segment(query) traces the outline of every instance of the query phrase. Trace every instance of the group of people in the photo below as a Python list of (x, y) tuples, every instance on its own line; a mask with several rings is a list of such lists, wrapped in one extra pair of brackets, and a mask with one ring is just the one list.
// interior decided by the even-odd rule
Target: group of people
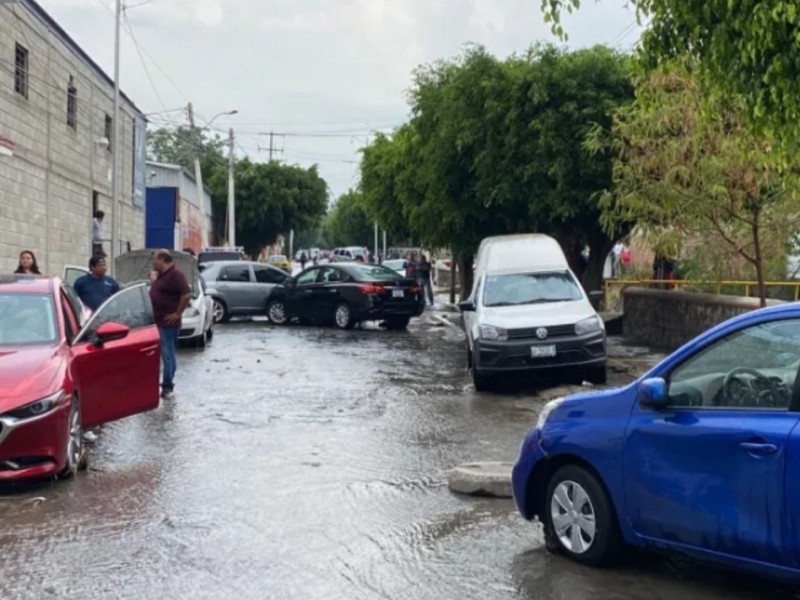
[[(153, 253), (153, 269), (150, 274), (151, 284), (149, 293), (155, 322), (158, 328), (161, 342), (162, 374), (161, 397), (165, 399), (172, 397), (174, 389), (174, 378), (177, 367), (177, 352), (179, 332), (181, 327), (182, 315), (191, 300), (191, 289), (185, 276), (174, 264), (172, 254), (167, 250), (159, 250)], [(107, 263), (104, 255), (96, 254), (89, 259), (89, 273), (76, 280), (73, 287), (81, 302), (93, 313), (121, 289), (119, 282), (107, 275)], [(19, 262), (14, 274), (42, 276), (34, 251), (24, 250), (19, 255)]]
[(416, 280), (422, 289), (426, 301), (430, 306), (434, 306), (434, 300), (431, 279), (432, 265), (424, 254), (409, 253), (406, 257), (403, 267), (405, 271), (406, 278)]

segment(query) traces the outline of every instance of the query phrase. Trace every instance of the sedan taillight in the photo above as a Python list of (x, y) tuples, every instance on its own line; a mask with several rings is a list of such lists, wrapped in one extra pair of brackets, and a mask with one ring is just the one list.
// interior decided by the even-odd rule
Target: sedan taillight
[(420, 292), (421, 291), (421, 287), (417, 286), (413, 286), (410, 288), (410, 292), (414, 294), (416, 294)]
[(367, 284), (365, 285), (359, 285), (360, 292), (364, 295), (380, 295), (385, 292), (385, 288), (381, 286), (375, 285)]

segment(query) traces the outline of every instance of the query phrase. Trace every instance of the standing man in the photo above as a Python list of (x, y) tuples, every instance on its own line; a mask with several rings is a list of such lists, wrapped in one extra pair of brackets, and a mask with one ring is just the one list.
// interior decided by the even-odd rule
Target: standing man
[(82, 303), (93, 312), (97, 310), (103, 303), (119, 291), (120, 287), (117, 281), (110, 277), (106, 276), (107, 269), (106, 260), (102, 256), (94, 255), (89, 262), (89, 267), (90, 273), (81, 277), (75, 282), (74, 288)]
[(163, 372), (161, 385), (162, 389), (161, 398), (166, 399), (171, 398), (174, 390), (174, 376), (177, 368), (176, 359), (179, 332), (181, 325), (182, 314), (189, 304), (191, 296), (191, 290), (183, 273), (175, 267), (171, 253), (167, 250), (159, 250), (153, 254), (153, 262), (155, 274), (150, 290), (150, 295), (155, 321), (160, 335)]
[(106, 254), (104, 251), (102, 243), (103, 239), (102, 232), (102, 223), (104, 219), (104, 211), (99, 210), (94, 213), (93, 225), (92, 252), (92, 256), (105, 256)]

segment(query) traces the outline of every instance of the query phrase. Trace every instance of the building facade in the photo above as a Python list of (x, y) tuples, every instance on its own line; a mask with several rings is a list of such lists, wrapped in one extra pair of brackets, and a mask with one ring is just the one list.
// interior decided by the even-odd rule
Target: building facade
[(180, 165), (147, 162), (146, 246), (151, 248), (162, 247), (179, 250), (190, 249), (197, 254), (209, 246), (212, 224), (212, 204), (210, 192), (205, 188), (201, 197), (194, 175)]
[(146, 118), (124, 93), (121, 100), (119, 139), (113, 140), (113, 82), (103, 71), (34, 0), (19, 0), (0, 4), (0, 273), (16, 268), (19, 252), (27, 249), (35, 252), (43, 272), (58, 276), (67, 264), (85, 265), (92, 254), (92, 215), (97, 209), (106, 212), (102, 230), (105, 252), (111, 254), (112, 177), (112, 152), (118, 152), (118, 173), (121, 178), (121, 194), (117, 212), (119, 246), (116, 254), (144, 246), (146, 168), (145, 143)]

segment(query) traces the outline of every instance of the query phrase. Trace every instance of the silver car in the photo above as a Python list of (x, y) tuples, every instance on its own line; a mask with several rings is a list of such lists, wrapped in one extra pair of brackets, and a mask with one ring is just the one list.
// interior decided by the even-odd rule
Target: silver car
[(243, 261), (221, 261), (208, 263), (202, 274), (207, 286), (207, 294), (212, 298), (214, 305), (213, 313), (215, 322), (227, 322), (232, 316), (266, 315), (267, 299), (275, 286), (284, 282), (289, 276), (286, 272), (263, 263)]

